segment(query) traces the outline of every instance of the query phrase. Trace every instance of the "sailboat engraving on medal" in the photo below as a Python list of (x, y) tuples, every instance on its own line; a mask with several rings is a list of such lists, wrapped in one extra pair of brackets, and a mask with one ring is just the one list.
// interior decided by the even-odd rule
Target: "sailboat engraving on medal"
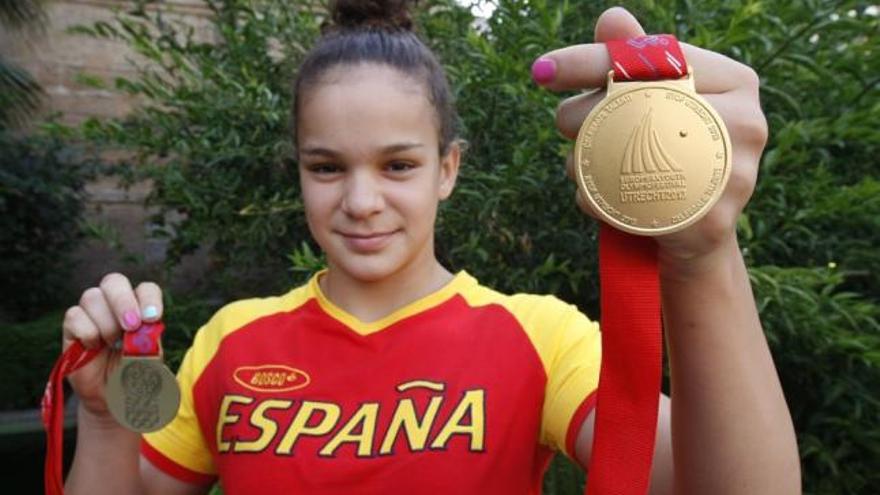
[(665, 149), (657, 131), (653, 125), (653, 109), (649, 109), (629, 135), (623, 154), (620, 167), (620, 203), (647, 203), (681, 201), (686, 199), (686, 178), (682, 169)]

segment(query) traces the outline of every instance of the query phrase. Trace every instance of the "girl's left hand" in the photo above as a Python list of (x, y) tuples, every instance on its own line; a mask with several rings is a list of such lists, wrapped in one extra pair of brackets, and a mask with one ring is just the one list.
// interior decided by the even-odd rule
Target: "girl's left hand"
[[(713, 263), (716, 256), (731, 252), (728, 248), (736, 241), (736, 226), (738, 218), (754, 190), (760, 158), (768, 136), (767, 124), (759, 103), (759, 78), (752, 68), (717, 53), (681, 43), (685, 57), (694, 70), (696, 91), (713, 106), (725, 122), (731, 139), (732, 151), (732, 168), (729, 180), (721, 198), (702, 219), (682, 231), (657, 237), (661, 273), (685, 273)], [(641, 36), (646, 33), (635, 18), (623, 8), (615, 7), (604, 12), (596, 22), (595, 43), (571, 46), (549, 52), (538, 58), (533, 66), (533, 79), (551, 91), (603, 88), (612, 65), (603, 41)], [(604, 91), (595, 91), (568, 98), (557, 108), (557, 126), (566, 137), (575, 139), (587, 114), (604, 96)], [(598, 217), (578, 191), (577, 204), (587, 215)], [(575, 180), (573, 157), (570, 152), (566, 164), (568, 176)]]

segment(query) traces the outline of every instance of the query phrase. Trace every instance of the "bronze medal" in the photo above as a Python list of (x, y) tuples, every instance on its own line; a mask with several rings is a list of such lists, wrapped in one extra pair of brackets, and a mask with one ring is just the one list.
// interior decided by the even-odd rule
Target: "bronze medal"
[(594, 107), (583, 123), (578, 135), (574, 154), (579, 188), (602, 220), (619, 229), (633, 234), (655, 236), (676, 232), (694, 223), (709, 211), (724, 190), (731, 171), (731, 148), (730, 139), (721, 117), (695, 90), (692, 69), (686, 78), (677, 80), (614, 82), (613, 71), (609, 73), (606, 97)]
[(109, 377), (106, 387), (106, 398), (109, 410), (120, 424), (133, 431), (144, 433), (159, 430), (176, 416), (180, 402), (180, 391), (175, 376), (163, 363), (160, 357), (136, 357), (123, 355), (119, 364)]

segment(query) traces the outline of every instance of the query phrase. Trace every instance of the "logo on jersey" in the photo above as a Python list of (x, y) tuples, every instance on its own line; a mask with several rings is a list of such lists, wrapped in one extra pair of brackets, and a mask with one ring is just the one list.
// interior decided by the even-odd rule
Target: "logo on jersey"
[(452, 443), (471, 452), (485, 452), (486, 390), (481, 388), (466, 389), (447, 397), (445, 383), (426, 380), (413, 380), (396, 385), (396, 393), (382, 400), (364, 401), (354, 408), (330, 400), (286, 399), (227, 394), (223, 396), (216, 425), (216, 446), (219, 453), (251, 453), (271, 451), (280, 456), (290, 456), (301, 449), (316, 448), (318, 457), (334, 457), (341, 451), (352, 452), (357, 459), (394, 454), (396, 449), (416, 452), (446, 450)]
[(281, 392), (302, 389), (310, 383), (310, 376), (304, 371), (284, 365), (261, 365), (259, 366), (241, 366), (234, 371), (233, 377), (237, 383), (251, 390), (259, 392)]

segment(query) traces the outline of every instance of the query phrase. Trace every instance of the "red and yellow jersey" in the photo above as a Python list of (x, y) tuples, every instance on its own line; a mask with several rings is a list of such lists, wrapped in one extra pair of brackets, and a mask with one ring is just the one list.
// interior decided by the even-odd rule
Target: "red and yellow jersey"
[(177, 417), (161, 431), (145, 435), (141, 453), (160, 469), (187, 482), (210, 482), (218, 477), (226, 494), (268, 493), (350, 494), (409, 493), (540, 494), (543, 474), (555, 450), (573, 457), (574, 438), (593, 403), (600, 367), (600, 337), (598, 326), (572, 306), (551, 296), (505, 295), (484, 287), (466, 272), (460, 272), (445, 287), (375, 322), (364, 323), (331, 303), (321, 292), (316, 274), (307, 284), (279, 297), (243, 300), (225, 306), (198, 332), (177, 373), (183, 399)]

